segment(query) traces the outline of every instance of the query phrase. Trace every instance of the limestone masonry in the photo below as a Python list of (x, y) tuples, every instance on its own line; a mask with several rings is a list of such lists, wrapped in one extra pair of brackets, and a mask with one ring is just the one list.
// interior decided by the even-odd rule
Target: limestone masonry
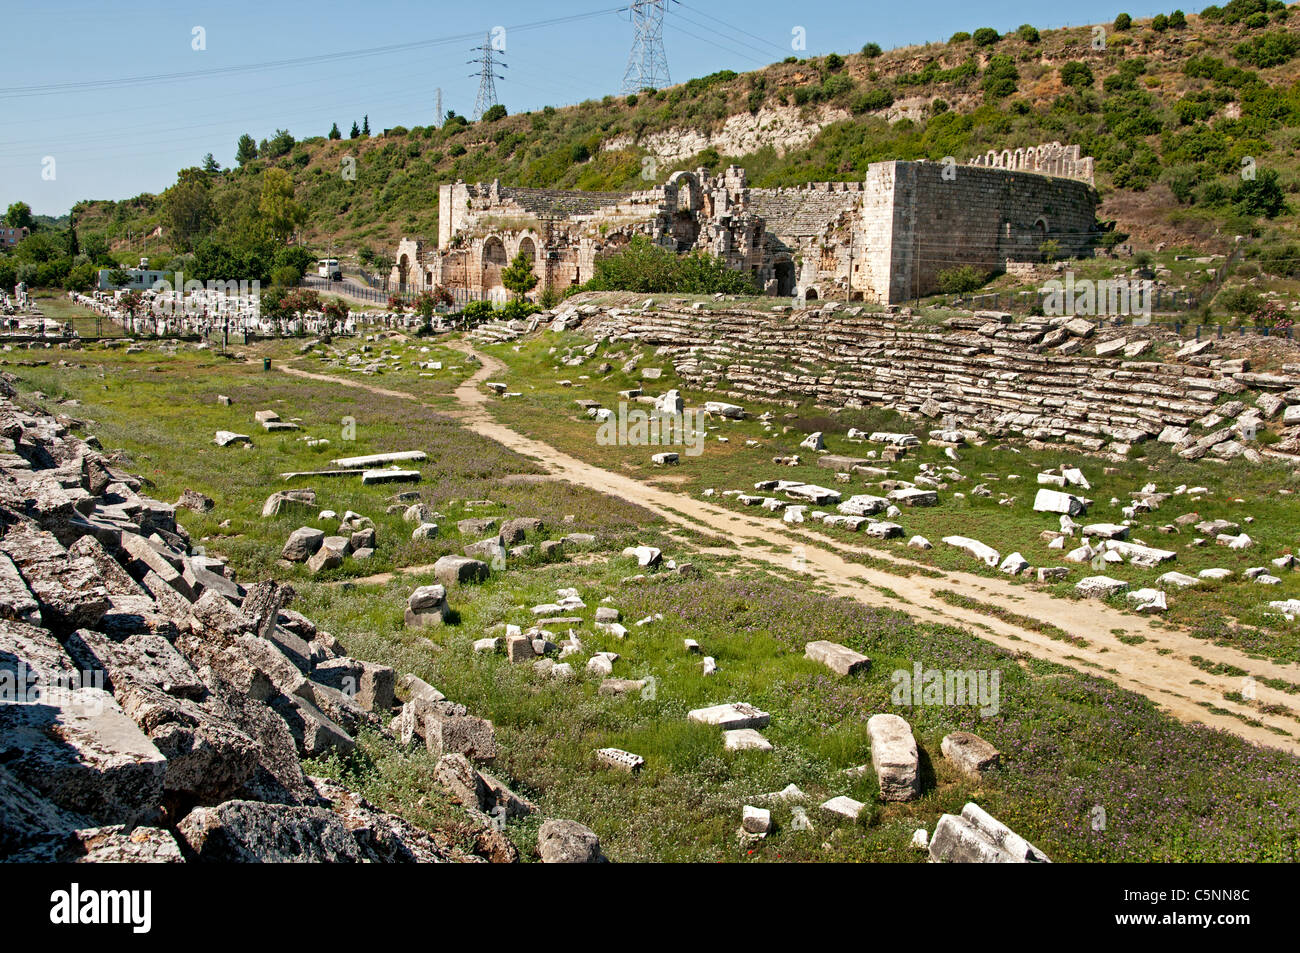
[(1089, 255), (1095, 233), (1096, 193), (1092, 185), (1092, 158), (1080, 157), (1078, 147), (1055, 144), (988, 154), (963, 165), (925, 161), (887, 161), (870, 164), (864, 182), (819, 182), (797, 188), (761, 189), (748, 186), (745, 170), (735, 165), (716, 175), (702, 169), (674, 173), (664, 185), (638, 192), (580, 192), (458, 182), (440, 187), (437, 247), (407, 237), (398, 244), (391, 279), (403, 292), (443, 287), (470, 297), (505, 299), (501, 273), (519, 252), (528, 255), (540, 280), (535, 293), (563, 290), (591, 279), (597, 258), (616, 252), (638, 234), (677, 252), (702, 251), (720, 258), (731, 268), (749, 273), (766, 294), (893, 303), (937, 291), (940, 272), (965, 265), (989, 272), (1015, 262), (1042, 260), (1042, 243), (1052, 240), (1063, 257)]
[[(953, 418), (956, 424), (1099, 452), (1124, 454), (1135, 444), (1152, 438), (1169, 444), (1186, 459), (1300, 458), (1300, 415), (1285, 416), (1280, 441), (1270, 446), (1252, 443), (1251, 434), (1262, 421), (1283, 418), (1285, 407), (1300, 403), (1300, 364), (1286, 363), (1280, 372), (1252, 373), (1248, 360), (1222, 358), (1223, 341), (1178, 342), (1179, 352), (1164, 361), (1095, 356), (1115, 351), (1091, 322), (1082, 319), (1032, 318), (1013, 324), (1008, 313), (982, 312), (936, 324), (918, 324), (907, 311), (880, 313), (828, 303), (824, 307), (783, 314), (737, 309), (577, 307), (562, 313), (553, 322), (595, 338), (633, 341), (656, 348), (687, 384), (738, 399), (811, 399), (826, 407), (879, 405), (931, 418)], [(1143, 328), (1146, 339), (1129, 342), (1150, 347), (1153, 328)]]

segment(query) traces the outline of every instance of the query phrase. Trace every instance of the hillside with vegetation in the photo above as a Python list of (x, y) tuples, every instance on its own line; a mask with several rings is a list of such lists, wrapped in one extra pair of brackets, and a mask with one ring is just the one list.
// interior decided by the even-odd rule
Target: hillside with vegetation
[[(883, 51), (873, 43), (856, 52), (782, 61), (750, 74), (724, 71), (668, 88), (514, 115), (496, 106), (475, 123), (453, 114), (441, 125), (373, 131), (342, 116), (327, 135), (301, 139), (282, 129), (257, 142), (251, 132), (238, 141), (236, 165), (225, 169), (210, 156), (161, 193), (120, 201), (84, 201), (71, 211), (72, 230), (47, 225), (28, 240), (33, 247), (0, 257), (0, 285), (18, 277), (40, 285), (79, 285), (95, 265), (150, 256), (152, 263), (200, 279), (238, 274), (285, 281), (314, 255), (331, 252), (354, 266), (383, 274), (394, 243), (403, 236), (436, 236), (438, 185), (459, 179), (538, 187), (602, 190), (642, 189), (661, 182), (678, 169), (742, 164), (756, 187), (863, 178), (869, 163), (891, 158), (965, 161), (980, 153), (1056, 140), (1078, 145), (1095, 159), (1103, 220), (1114, 222), (1113, 240), (1128, 235), (1138, 248), (1177, 247), (1201, 253), (1224, 252), (1240, 234), (1255, 239), (1255, 275), (1270, 274), (1283, 292), (1293, 292), (1300, 275), (1300, 157), (1300, 16), (1277, 0), (1236, 0), (1191, 16), (1178, 11), (1143, 21), (1120, 15), (1113, 23), (1041, 32), (1028, 24), (1005, 36), (990, 28), (955, 34), (948, 42)], [(645, 178), (647, 143), (696, 132), (692, 140), (713, 141), (737, 117), (773, 118), (773, 140), (736, 155), (707, 144), (699, 153), (655, 163)], [(781, 148), (792, 123), (805, 133)]]

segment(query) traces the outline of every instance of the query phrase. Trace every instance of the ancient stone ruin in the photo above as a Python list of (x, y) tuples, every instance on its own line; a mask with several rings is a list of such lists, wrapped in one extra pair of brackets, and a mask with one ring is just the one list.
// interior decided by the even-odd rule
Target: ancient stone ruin
[(887, 161), (870, 164), (864, 181), (813, 183), (803, 188), (750, 188), (743, 168), (733, 166), (716, 175), (705, 169), (675, 172), (664, 185), (638, 192), (580, 192), (458, 182), (439, 188), (439, 237), (435, 248), (418, 239), (401, 240), (390, 280), (403, 291), (427, 290), (439, 286), (468, 297), (505, 300), (502, 273), (519, 252), (527, 255), (539, 280), (535, 293), (560, 292), (591, 279), (598, 258), (616, 252), (637, 234), (676, 252), (703, 251), (748, 274), (766, 294), (892, 303), (935, 292), (940, 272), (965, 264), (988, 273), (1011, 262), (1042, 261), (1042, 243), (1055, 240), (1060, 256), (1090, 254), (1098, 198), (1092, 186), (1092, 159), (1079, 157), (1079, 147), (1053, 143), (1033, 149), (993, 154), (964, 165), (924, 161)]
[[(0, 861), (405, 862), (516, 861), (518, 852), (493, 818), (531, 813), (537, 809), (476, 765), (495, 757), (493, 727), (410, 674), (397, 681), (394, 669), (351, 657), (337, 640), (292, 608), (294, 591), (271, 580), (242, 586), (223, 562), (195, 552), (173, 506), (148, 496), (148, 482), (123, 470), (94, 440), (72, 436), (72, 419), (24, 411), (12, 402), (12, 381), (0, 380)], [(465, 809), (463, 828), (426, 832), (327, 779), (305, 775), (299, 758), (353, 750), (360, 730), (384, 731), (406, 744), (420, 739), (438, 759), (438, 780)], [(547, 820), (537, 848), (544, 861), (602, 860), (595, 834), (571, 821)], [(188, 490), (175, 505), (207, 510), (213, 501)]]

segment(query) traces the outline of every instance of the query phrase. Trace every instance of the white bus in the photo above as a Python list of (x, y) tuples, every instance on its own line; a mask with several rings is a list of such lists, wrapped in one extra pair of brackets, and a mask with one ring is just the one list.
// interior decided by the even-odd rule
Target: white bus
[(338, 259), (321, 259), (318, 263), (318, 277), (325, 278), (331, 280), (338, 281), (342, 281), (342, 273)]

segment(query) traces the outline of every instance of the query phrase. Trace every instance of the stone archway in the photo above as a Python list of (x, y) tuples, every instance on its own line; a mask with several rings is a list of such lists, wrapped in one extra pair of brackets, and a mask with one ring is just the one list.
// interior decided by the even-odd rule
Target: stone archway
[(816, 288), (810, 287), (805, 290), (803, 296), (805, 301), (811, 301), (818, 300), (819, 296)]
[(667, 183), (671, 190), (670, 194), (675, 196), (675, 204), (671, 211), (671, 230), (678, 252), (688, 251), (694, 247), (698, 239), (700, 228), (699, 220), (703, 204), (703, 195), (699, 180), (694, 173), (682, 170), (670, 176)]
[(482, 249), (482, 274), (481, 287), (485, 294), (498, 287), (502, 287), (501, 274), (508, 265), (506, 249), (502, 240), (496, 236), (491, 236), (484, 241)]
[(789, 297), (795, 293), (796, 285), (796, 272), (794, 263), (792, 259), (787, 258), (782, 260), (777, 260), (774, 264), (774, 276), (776, 280), (776, 295), (784, 297)]
[(406, 292), (408, 289), (408, 285), (410, 274), (410, 259), (406, 254), (402, 254), (399, 258), (397, 263), (398, 273), (398, 282), (399, 292)]

